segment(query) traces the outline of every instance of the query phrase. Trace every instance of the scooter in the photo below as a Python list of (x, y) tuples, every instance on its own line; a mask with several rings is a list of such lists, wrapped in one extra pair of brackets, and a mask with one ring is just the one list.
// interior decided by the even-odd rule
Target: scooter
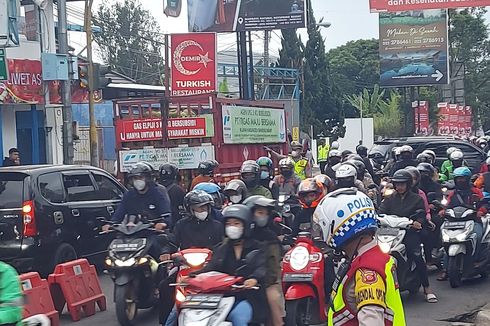
[(378, 214), (379, 227), (376, 234), (376, 238), (378, 245), (383, 252), (389, 254), (396, 259), (397, 269), (397, 276), (401, 292), (402, 291), (407, 290), (411, 293), (417, 293), (421, 287), (421, 282), (415, 270), (416, 268), (415, 262), (408, 259), (405, 245), (403, 242), (406, 234), (406, 230), (410, 228), (413, 222), (411, 219), (404, 217), (400, 217), (393, 215), (384, 215)]
[(327, 250), (326, 244), (313, 240), (310, 232), (300, 232), (292, 247), (286, 254), (283, 259), (282, 266), (282, 284), (286, 302), (285, 305), (286, 311), (285, 326), (318, 324), (327, 322), (327, 315), (325, 309), (326, 304), (329, 293), (325, 294), (325, 267), (324, 254)]
[(446, 210), (446, 220), (441, 227), (441, 233), (444, 247), (448, 256), (447, 272), (451, 287), (456, 288), (460, 286), (463, 278), (467, 279), (480, 275), (484, 278), (488, 277), (490, 265), (490, 217), (487, 215), (481, 218), (483, 226), (483, 235), (480, 246), (479, 258), (475, 256), (476, 246), (476, 235), (473, 230), (476, 215), (476, 211), (470, 208), (464, 207), (454, 207), (456, 208)]

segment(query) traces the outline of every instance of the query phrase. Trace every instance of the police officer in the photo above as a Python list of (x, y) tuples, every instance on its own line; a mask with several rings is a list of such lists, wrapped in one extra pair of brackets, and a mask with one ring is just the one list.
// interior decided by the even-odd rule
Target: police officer
[(300, 142), (296, 141), (292, 141), (290, 145), (291, 153), (287, 156), (282, 155), (276, 152), (268, 147), (265, 147), (266, 150), (273, 155), (276, 159), (281, 160), (287, 157), (291, 158), (294, 163), (294, 173), (302, 180), (307, 179), (305, 178), (311, 177), (312, 173), (312, 168), (307, 158), (302, 155), (303, 151), (303, 147)]
[(320, 171), (323, 173), (328, 161), (329, 152), (330, 148), (325, 139), (321, 138), (319, 141), (318, 148), (318, 158), (317, 160), (320, 167)]
[(364, 194), (354, 189), (341, 189), (327, 195), (315, 211), (314, 220), (322, 230), (325, 241), (338, 252), (343, 251), (348, 258), (339, 268), (333, 287), (330, 307), (328, 313), (328, 326), (353, 325), (370, 326), (391, 325), (398, 326), (405, 325), (404, 312), (396, 277), (396, 267), (394, 259), (380, 250), (374, 237), (377, 227), (376, 213), (372, 201)]

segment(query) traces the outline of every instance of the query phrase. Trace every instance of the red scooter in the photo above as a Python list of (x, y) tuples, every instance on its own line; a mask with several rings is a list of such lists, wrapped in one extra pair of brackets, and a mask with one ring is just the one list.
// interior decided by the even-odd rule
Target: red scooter
[(324, 263), (324, 256), (321, 248), (326, 246), (324, 243), (321, 247), (320, 243), (316, 244), (309, 232), (300, 232), (293, 246), (286, 254), (283, 259), (282, 268), (282, 282), (286, 303), (286, 318), (285, 322), (286, 326), (319, 324), (327, 321), (327, 314), (325, 309), (327, 300), (324, 287)]

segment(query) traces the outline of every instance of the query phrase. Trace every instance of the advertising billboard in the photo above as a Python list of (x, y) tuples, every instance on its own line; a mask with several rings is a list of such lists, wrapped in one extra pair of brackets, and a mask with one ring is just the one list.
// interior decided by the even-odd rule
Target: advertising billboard
[(216, 33), (192, 33), (188, 34), (171, 34), (171, 96), (182, 96), (195, 95), (215, 92), (217, 87), (216, 84)]
[(191, 118), (177, 118), (168, 120), (167, 128), (168, 138), (170, 139), (197, 138), (208, 137), (206, 134), (206, 118), (202, 117), (193, 117)]
[(444, 135), (459, 136), (463, 137), (471, 135), (472, 131), (472, 108), (469, 106), (464, 106), (455, 104), (451, 104), (446, 102), (442, 102), (438, 104), (439, 113), (438, 130), (438, 135)]
[(379, 51), (380, 59), (380, 87), (398, 87), (447, 84), (449, 80), (448, 44), (447, 10), (437, 10), (428, 10), (417, 13), (409, 11), (394, 13), (381, 13), (379, 17), (380, 47)]
[(370, 6), (371, 12), (392, 12), (412, 10), (442, 9), (464, 7), (479, 7), (490, 6), (490, 0), (370, 0)]
[(187, 0), (188, 12), (188, 28), (189, 32), (226, 32), (277, 29), (298, 28), (306, 27), (306, 0), (194, 0)]
[(415, 135), (429, 135), (430, 131), (429, 130), (429, 102), (425, 101), (412, 101), (412, 106), (414, 114), (415, 128)]
[(285, 118), (285, 111), (281, 109), (262, 108), (254, 107), (234, 106), (222, 105), (223, 129), (224, 144), (264, 143), (283, 143), (287, 141)]

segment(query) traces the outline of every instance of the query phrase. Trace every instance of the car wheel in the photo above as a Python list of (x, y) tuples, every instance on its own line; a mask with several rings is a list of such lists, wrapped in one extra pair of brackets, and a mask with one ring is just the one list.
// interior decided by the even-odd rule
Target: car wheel
[(53, 262), (51, 267), (51, 271), (53, 271), (55, 267), (59, 264), (77, 259), (77, 255), (76, 251), (73, 246), (67, 243), (62, 243), (56, 250), (54, 255), (53, 258)]

